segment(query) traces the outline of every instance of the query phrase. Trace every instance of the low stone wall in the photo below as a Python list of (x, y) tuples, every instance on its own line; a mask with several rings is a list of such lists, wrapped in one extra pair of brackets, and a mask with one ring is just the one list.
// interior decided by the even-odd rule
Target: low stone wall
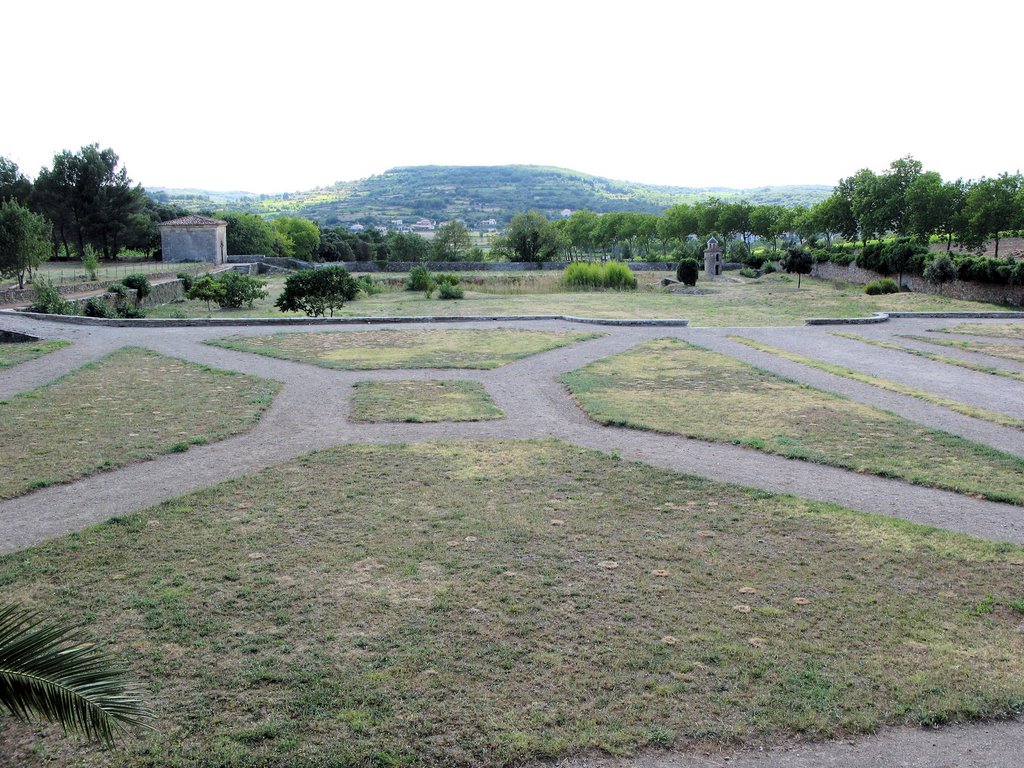
[[(1024, 286), (996, 285), (992, 284), (954, 280), (937, 287), (917, 275), (903, 274), (903, 283), (913, 292), (938, 294), (958, 299), (978, 301), (1015, 306), (1024, 306)], [(846, 266), (830, 263), (818, 263), (813, 266), (812, 276), (828, 280), (843, 280), (856, 284), (865, 284), (884, 277), (880, 273), (862, 268), (852, 263)], [(894, 280), (899, 276), (893, 275)]]
[(43, 340), (39, 337), (14, 331), (0, 329), (0, 343), (25, 343), (42, 341)]
[[(55, 286), (59, 294), (65, 296), (93, 291), (99, 292), (121, 282), (121, 278), (112, 280), (72, 283)], [(24, 305), (31, 304), (35, 297), (35, 292), (33, 288), (17, 289), (0, 290), (0, 305)], [(163, 284), (167, 278), (159, 279), (154, 285)], [(151, 274), (147, 275), (151, 280), (159, 275)], [(174, 274), (173, 272), (162, 273), (166, 276)], [(170, 278), (169, 282), (175, 282), (175, 278)]]
[[(429, 323), (494, 322), (545, 321), (557, 320), (585, 324), (631, 326), (688, 326), (688, 319), (637, 319), (591, 318), (561, 315), (497, 315), (475, 316), (339, 317), (228, 318), (147, 318), (135, 319), (105, 318), (18, 312), (18, 316), (68, 324), (113, 327), (178, 328), (187, 327), (224, 327), (328, 325), (383, 325)], [(0, 320), (5, 312), (12, 312), (16, 310), (0, 310)]]
[(174, 279), (158, 282), (152, 284), (150, 293), (142, 302), (143, 306), (151, 306), (165, 304), (184, 298), (185, 293), (183, 280), (176, 278)]
[[(314, 263), (288, 258), (272, 257), (228, 256), (228, 263), (242, 263), (243, 259), (287, 269), (304, 269), (334, 266), (342, 266), (351, 272), (407, 272), (417, 266), (424, 266), (434, 272), (488, 271), (504, 272), (564, 270), (570, 261), (546, 262), (540, 265), (526, 262), (470, 262), (466, 261), (446, 262), (387, 262), (381, 265), (373, 261), (339, 262), (318, 262)], [(626, 261), (625, 263), (634, 271), (674, 271), (677, 267), (675, 262)]]

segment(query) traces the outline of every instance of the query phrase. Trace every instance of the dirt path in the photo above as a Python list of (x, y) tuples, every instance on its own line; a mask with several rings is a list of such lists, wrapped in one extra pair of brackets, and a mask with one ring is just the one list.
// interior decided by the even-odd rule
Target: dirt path
[[(260, 334), (255, 328), (132, 329), (61, 325), (4, 317), (4, 326), (41, 336), (72, 340), (71, 346), (0, 373), (0, 398), (30, 390), (125, 345), (143, 346), (167, 355), (283, 381), (285, 387), (255, 429), (244, 435), (29, 494), (0, 504), (0, 553), (10, 552), (115, 516), (136, 512), (170, 497), (268, 467), (316, 449), (357, 442), (383, 443), (459, 439), (556, 438), (658, 466), (729, 482), (833, 502), (855, 510), (890, 515), (992, 539), (1024, 543), (1024, 508), (784, 458), (744, 448), (634, 430), (598, 426), (586, 418), (557, 379), (558, 375), (654, 338), (676, 336), (823, 389), (897, 412), (912, 420), (1024, 456), (1024, 432), (998, 426), (753, 350), (725, 337), (737, 334), (1024, 418), (1024, 383), (994, 377), (835, 337), (821, 327), (734, 329), (607, 327), (605, 337), (543, 353), (495, 370), (334, 371), (205, 345), (202, 340), (237, 333)], [(898, 729), (852, 743), (832, 743), (755, 753), (652, 755), (628, 762), (578, 759), (562, 765), (652, 768), (703, 766), (868, 766), (1019, 765), (1018, 749), (1006, 747), (1024, 738), (1024, 722), (939, 730)], [(396, 424), (357, 424), (348, 420), (352, 383), (366, 379), (473, 379), (483, 383), (507, 418), (479, 423)], [(899, 320), (869, 329), (874, 338), (891, 338), (897, 333), (919, 333), (941, 321)], [(578, 327), (552, 321), (501, 324), (559, 331)], [(379, 326), (333, 326), (340, 333)], [(493, 327), (492, 323), (474, 322), (445, 327)], [(316, 333), (321, 327), (288, 329)]]

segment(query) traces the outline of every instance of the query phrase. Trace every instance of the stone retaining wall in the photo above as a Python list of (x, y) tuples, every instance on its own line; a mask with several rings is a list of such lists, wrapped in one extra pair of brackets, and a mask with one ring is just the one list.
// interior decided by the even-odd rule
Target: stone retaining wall
[(39, 342), (43, 340), (39, 337), (14, 331), (0, 329), (0, 343), (18, 343)]
[[(351, 272), (407, 272), (417, 266), (426, 266), (429, 270), (438, 272), (489, 271), (505, 272), (516, 271), (552, 271), (564, 270), (570, 261), (547, 262), (540, 265), (524, 262), (470, 262), (466, 261), (446, 262), (387, 262), (380, 266), (375, 261), (343, 262), (307, 262), (295, 259), (275, 257), (230, 256), (226, 259), (230, 263), (242, 263), (250, 260), (287, 269), (304, 269), (333, 266), (342, 266)], [(675, 271), (677, 262), (627, 261), (626, 264), (635, 271)]]
[[(1015, 306), (1024, 306), (1024, 286), (997, 285), (993, 284), (954, 280), (937, 287), (917, 275), (903, 274), (903, 283), (913, 292), (938, 294), (958, 299), (978, 301)], [(812, 270), (812, 276), (828, 280), (843, 280), (856, 284), (865, 284), (884, 277), (880, 273), (862, 268), (853, 263), (845, 266), (828, 262), (815, 264)], [(898, 275), (892, 275), (893, 280), (897, 279)]]

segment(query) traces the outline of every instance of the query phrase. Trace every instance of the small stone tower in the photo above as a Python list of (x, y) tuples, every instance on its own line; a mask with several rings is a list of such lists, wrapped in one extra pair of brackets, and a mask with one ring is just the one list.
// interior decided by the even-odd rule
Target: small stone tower
[(720, 275), (722, 270), (722, 251), (716, 238), (713, 236), (708, 239), (706, 250), (704, 252), (704, 270), (706, 276), (711, 277)]
[(160, 223), (160, 228), (162, 245), (162, 262), (208, 262), (221, 265), (226, 259), (226, 233), (227, 221), (196, 215), (190, 215)]

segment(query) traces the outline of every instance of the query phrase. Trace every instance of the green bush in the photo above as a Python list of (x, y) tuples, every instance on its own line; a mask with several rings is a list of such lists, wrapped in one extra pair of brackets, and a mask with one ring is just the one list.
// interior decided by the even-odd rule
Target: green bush
[(432, 291), (435, 284), (432, 274), (426, 267), (420, 266), (415, 266), (410, 272), (406, 282), (405, 289), (409, 291)]
[(117, 312), (106, 300), (101, 297), (91, 297), (83, 306), (83, 313), (85, 317), (100, 318), (112, 318), (117, 316)]
[(582, 261), (569, 263), (563, 272), (562, 281), (566, 287), (577, 289), (584, 289), (601, 287), (601, 265), (595, 262)]
[(219, 302), (223, 297), (223, 286), (214, 276), (207, 274), (199, 277), (193, 281), (186, 294), (188, 299), (207, 302), (209, 312), (211, 309), (211, 302)]
[(603, 277), (604, 287), (610, 288), (616, 290), (632, 290), (636, 289), (638, 283), (637, 279), (629, 266), (621, 262), (609, 262), (603, 265), (604, 272)]
[(689, 286), (695, 286), (700, 272), (700, 265), (697, 258), (687, 257), (680, 260), (676, 272), (677, 280), (682, 283)]
[(33, 280), (34, 294), (34, 300), (29, 309), (33, 312), (66, 315), (74, 314), (77, 310), (72, 303), (67, 301), (61, 296), (56, 287), (48, 278), (37, 275)]
[(565, 287), (582, 290), (607, 288), (617, 290), (634, 290), (637, 286), (637, 280), (631, 269), (626, 265), (620, 262), (609, 262), (602, 264), (594, 262), (573, 262), (566, 267), (562, 277), (562, 282)]
[(222, 285), (222, 296), (216, 300), (220, 307), (224, 308), (235, 309), (245, 306), (252, 307), (254, 301), (266, 297), (267, 293), (264, 282), (249, 275), (245, 275), (233, 270), (218, 274), (215, 279)]
[(773, 273), (777, 271), (772, 261), (766, 259), (761, 265), (760, 270), (764, 275)]
[(868, 283), (865, 287), (865, 293), (869, 295), (881, 295), (885, 294), (898, 293), (900, 289), (896, 281), (890, 278), (881, 278)]
[(436, 285), (440, 286), (446, 284), (456, 286), (460, 284), (460, 278), (456, 275), (452, 273), (437, 273), (433, 275), (433, 279)]
[(949, 256), (943, 253), (933, 259), (929, 265), (924, 270), (923, 277), (929, 282), (936, 285), (941, 285), (957, 277), (957, 272)]
[(889, 275), (892, 271), (888, 256), (882, 243), (878, 242), (872, 242), (864, 246), (857, 258), (857, 265), (864, 269), (875, 271), (883, 275)]
[(150, 294), (151, 290), (151, 286), (147, 276), (141, 273), (134, 273), (126, 276), (121, 280), (121, 284), (128, 288), (136, 290), (136, 303), (138, 304)]
[(179, 272), (176, 277), (182, 282), (182, 287), (186, 295), (191, 288), (195, 278), (190, 273), (184, 272)]
[(98, 251), (91, 245), (85, 245), (82, 260), (83, 267), (87, 274), (88, 280), (93, 281), (97, 280), (97, 270), (99, 266), (100, 260)]
[(376, 295), (384, 291), (384, 287), (379, 283), (375, 282), (371, 275), (363, 275), (356, 279), (359, 289), (364, 295), (369, 296)]
[(741, 276), (748, 278), (755, 279), (759, 276), (757, 272), (753, 269), (749, 267), (744, 267), (739, 270)]
[(286, 279), (284, 289), (274, 304), (282, 311), (301, 311), (309, 316), (318, 317), (328, 312), (333, 316), (333, 311), (343, 306), (345, 302), (354, 300), (360, 291), (359, 285), (344, 267), (335, 266), (317, 269), (301, 270), (291, 275)]
[(456, 285), (444, 282), (439, 284), (438, 291), (438, 298), (445, 300), (455, 300), (464, 298), (464, 293), (462, 288)]

